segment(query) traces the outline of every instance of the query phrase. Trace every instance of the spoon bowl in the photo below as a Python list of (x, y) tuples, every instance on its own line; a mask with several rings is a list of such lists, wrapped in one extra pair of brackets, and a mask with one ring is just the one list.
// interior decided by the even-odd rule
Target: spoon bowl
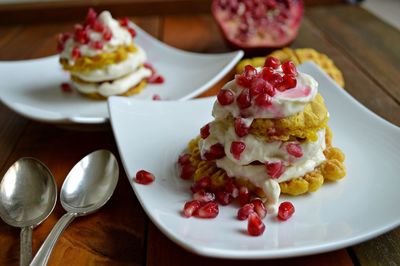
[(22, 228), (21, 233), (21, 252), (20, 265), (28, 265), (32, 257), (31, 244), (31, 237), (32, 229), (44, 221), (50, 214), (55, 207), (57, 195), (57, 187), (53, 176), (48, 168), (41, 162), (33, 158), (24, 157), (15, 162), (7, 171), (2, 178), (0, 185), (0, 217), (9, 225)]

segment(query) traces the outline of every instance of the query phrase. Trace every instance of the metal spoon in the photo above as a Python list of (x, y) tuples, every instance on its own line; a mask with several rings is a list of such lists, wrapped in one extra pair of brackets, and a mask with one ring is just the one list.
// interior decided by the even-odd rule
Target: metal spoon
[(52, 250), (61, 234), (69, 224), (73, 221), (75, 217), (87, 215), (101, 208), (109, 199), (113, 193), (118, 181), (119, 169), (117, 161), (113, 154), (106, 150), (98, 150), (88, 155), (78, 162), (72, 169), (67, 176), (62, 186), (60, 196), (60, 200), (63, 207), (67, 212), (58, 221), (40, 248), (30, 265), (46, 265)]
[(32, 258), (32, 229), (46, 219), (52, 211), (56, 203), (57, 193), (57, 187), (53, 176), (47, 167), (39, 161), (33, 158), (21, 158), (12, 165), (7, 171), (3, 177), (0, 184), (0, 216), (7, 224), (17, 227), (21, 227), (20, 240), (20, 265), (28, 266)]

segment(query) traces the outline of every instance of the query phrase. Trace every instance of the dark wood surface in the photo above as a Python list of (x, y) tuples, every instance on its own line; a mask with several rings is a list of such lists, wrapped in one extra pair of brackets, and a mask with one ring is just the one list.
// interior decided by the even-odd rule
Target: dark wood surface
[[(239, 265), (400, 265), (400, 229), (398, 228), (382, 236), (350, 248), (311, 256), (279, 260), (237, 261), (205, 258), (189, 253), (173, 243), (167, 238), (149, 221), (133, 193), (124, 173), (121, 173), (116, 192), (110, 201), (102, 210), (89, 216), (76, 219), (70, 227), (63, 233), (50, 258), (50, 265)], [(293, 47), (311, 47), (317, 49), (332, 58), (344, 74), (347, 91), (373, 111), (396, 125), (400, 125), (400, 89), (399, 61), (400, 33), (360, 8), (349, 6), (309, 7), (297, 40), (293, 43)], [(46, 163), (56, 177), (58, 188), (62, 185), (65, 176), (73, 165), (82, 157), (95, 149), (106, 148), (118, 154), (112, 132), (108, 129), (97, 132), (88, 132), (67, 130), (51, 125), (31, 121), (19, 116), (0, 104), (0, 168), (3, 173), (20, 156), (33, 156)], [(190, 15), (157, 16), (133, 18), (139, 25), (154, 36), (167, 43), (182, 49), (199, 52), (220, 52), (228, 50), (210, 14)], [(0, 60), (10, 60), (35, 58), (55, 54), (55, 34), (69, 29), (74, 22), (61, 22), (30, 25), (14, 24), (0, 27)], [(17, 265), (19, 256), (19, 230), (11, 227), (0, 221), (0, 265)], [(55, 210), (45, 222), (33, 231), (33, 249), (35, 253), (57, 220), (65, 213), (58, 202)], [(212, 95), (231, 77), (232, 73), (203, 95)]]

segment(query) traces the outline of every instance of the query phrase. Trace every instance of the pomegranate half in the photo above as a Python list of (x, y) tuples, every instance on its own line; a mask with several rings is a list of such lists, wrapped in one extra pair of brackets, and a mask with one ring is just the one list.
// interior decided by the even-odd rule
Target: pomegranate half
[(302, 20), (304, 7), (302, 0), (213, 0), (211, 8), (212, 13), (224, 35), (229, 45), (236, 49), (243, 49), (247, 54), (263, 53), (286, 46), (295, 40)]

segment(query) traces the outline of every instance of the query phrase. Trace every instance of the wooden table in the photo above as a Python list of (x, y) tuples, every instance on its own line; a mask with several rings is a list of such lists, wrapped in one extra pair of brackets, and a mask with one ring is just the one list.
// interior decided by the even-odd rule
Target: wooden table
[[(369, 265), (400, 265), (400, 228), (372, 240), (353, 247), (319, 255), (271, 261), (236, 261), (205, 258), (187, 252), (169, 240), (149, 221), (137, 200), (124, 173), (121, 173), (118, 186), (110, 202), (100, 211), (90, 216), (77, 219), (62, 235), (50, 258), (50, 265), (84, 265), (88, 264), (103, 265), (286, 265)], [(359, 7), (341, 5), (337, 6), (308, 8), (298, 37), (292, 47), (312, 47), (330, 56), (345, 75), (346, 90), (366, 106), (392, 123), (400, 126), (400, 49), (400, 36), (399, 32)], [(57, 179), (59, 190), (66, 175), (72, 166), (82, 157), (95, 149), (106, 148), (118, 154), (111, 129), (95, 132), (70, 131), (51, 125), (30, 121), (14, 113), (0, 103), (0, 167), (3, 172), (20, 156), (33, 156), (46, 163)], [(162, 41), (182, 49), (198, 52), (222, 52), (228, 50), (223, 41), (211, 16), (205, 14), (185, 16), (157, 16), (132, 18), (144, 29)], [(14, 25), (0, 26), (0, 60), (10, 60), (36, 58), (55, 54), (55, 33), (69, 30), (73, 24), (63, 22), (29, 25)], [(19, 257), (19, 230), (0, 222), (0, 265), (17, 265)], [(33, 231), (33, 252), (35, 253), (55, 223), (64, 212), (59, 202), (53, 213), (43, 224)], [(224, 80), (203, 95), (212, 95), (232, 76), (227, 76)], [(18, 73), (18, 78), (23, 78), (23, 73)]]

